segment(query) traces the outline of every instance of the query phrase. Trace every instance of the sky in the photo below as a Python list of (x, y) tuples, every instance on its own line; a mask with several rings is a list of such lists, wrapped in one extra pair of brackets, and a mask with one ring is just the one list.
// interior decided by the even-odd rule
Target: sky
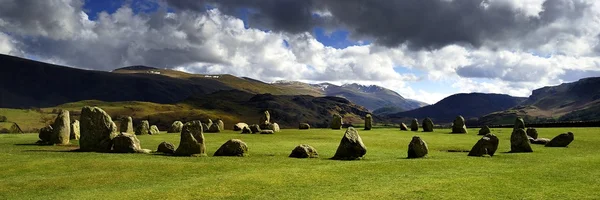
[(0, 0), (0, 53), (79, 68), (108, 71), (131, 65), (143, 65), (204, 74), (230, 74), (258, 79), (266, 82), (289, 80), (313, 83), (329, 82), (335, 84), (355, 83), (387, 87), (405, 97), (429, 103), (434, 103), (452, 94), (473, 92), (498, 93), (527, 97), (533, 90), (541, 87), (575, 81), (584, 77), (600, 76), (600, 2), (594, 0), (159, 0)]

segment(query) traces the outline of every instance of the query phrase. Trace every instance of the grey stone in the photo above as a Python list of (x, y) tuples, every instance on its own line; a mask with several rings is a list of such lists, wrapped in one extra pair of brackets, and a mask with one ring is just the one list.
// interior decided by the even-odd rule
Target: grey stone
[(183, 123), (180, 121), (174, 121), (168, 130), (167, 133), (180, 133), (183, 127)]
[(545, 145), (551, 141), (550, 139), (546, 138), (541, 138), (539, 137), (535, 139), (531, 138), (530, 137), (530, 141), (532, 144), (536, 144)]
[(411, 123), (411, 131), (418, 131), (419, 125), (418, 121), (417, 119), (413, 119)]
[(73, 140), (79, 140), (80, 136), (80, 122), (78, 120), (74, 120), (71, 124), (70, 131), (70, 139)]
[(253, 134), (261, 132), (261, 129), (259, 125), (255, 124), (254, 124), (250, 126), (250, 129), (252, 133)]
[(479, 131), (478, 135), (485, 135), (489, 133), (491, 133), (491, 132), (488, 126), (483, 126)]
[(332, 121), (330, 125), (330, 128), (337, 130), (341, 129), (342, 127), (343, 122), (342, 121), (342, 117), (338, 114), (333, 114), (332, 119)]
[(118, 153), (139, 153), (143, 152), (141, 147), (140, 142), (134, 134), (124, 133), (120, 133), (112, 140), (113, 142), (113, 152)]
[(567, 132), (569, 133), (562, 133), (555, 137), (546, 144), (545, 147), (567, 147), (574, 139), (574, 134), (571, 132)]
[(268, 130), (272, 130), (274, 132), (280, 132), (280, 128), (278, 124), (276, 123), (272, 123), (268, 125)]
[(261, 129), (267, 129), (268, 125), (271, 123), (270, 114), (268, 111), (264, 111), (263, 115), (261, 115), (259, 121), (258, 125), (259, 125)]
[(252, 133), (252, 132), (248, 126), (244, 126), (242, 129), (242, 134), (248, 134)]
[(69, 111), (65, 110), (61, 110), (59, 114), (55, 120), (52, 126), (53, 130), (53, 134), (51, 142), (54, 144), (63, 145), (69, 144), (70, 140), (70, 132), (71, 134), (70, 125), (70, 120)]
[(205, 131), (208, 133), (217, 133), (221, 132), (220, 125), (219, 127), (218, 123), (213, 123), (209, 128), (209, 129)]
[(36, 143), (41, 144), (52, 144), (52, 142), (51, 141), (54, 133), (53, 129), (51, 125), (48, 125), (48, 126), (41, 128), (39, 133), (38, 136), (40, 140)]
[(82, 108), (80, 120), (80, 126), (81, 130), (80, 137), (80, 150), (85, 151), (107, 152), (111, 151), (112, 144), (112, 140), (117, 134), (117, 128), (109, 115), (100, 108), (96, 107), (89, 107), (87, 106)]
[(535, 139), (539, 138), (538, 137), (538, 133), (536, 129), (534, 128), (527, 128), (526, 133), (529, 136)]
[(412, 140), (411, 141), (408, 146), (408, 158), (420, 158), (425, 157), (428, 153), (428, 147), (425, 141), (423, 140), (418, 136), (413, 136)]
[(160, 143), (157, 149), (157, 152), (159, 152), (167, 154), (174, 154), (175, 152), (175, 146), (171, 143), (164, 141)]
[(299, 129), (304, 130), (310, 129), (310, 125), (307, 123), (300, 123), (299, 125)]
[(404, 131), (408, 131), (408, 128), (406, 124), (402, 123), (400, 125), (400, 130)]
[(140, 124), (136, 127), (135, 134), (138, 135), (146, 135), (151, 134), (150, 131), (150, 126), (148, 121), (146, 120), (144, 120), (140, 122)]
[(533, 151), (529, 143), (529, 140), (526, 133), (524, 129), (519, 128), (514, 130), (513, 131), (511, 135), (511, 152), (515, 153), (524, 152), (533, 152)]
[(429, 118), (425, 118), (423, 121), (423, 126), (422, 124), (423, 132), (433, 132), (433, 127), (434, 125), (431, 119)]
[(120, 132), (127, 133), (134, 133), (133, 122), (132, 118), (129, 116), (128, 116), (121, 121), (120, 126)]
[(349, 127), (342, 138), (335, 154), (332, 159), (337, 160), (355, 160), (360, 159), (366, 154), (367, 150), (357, 130), (352, 127)]
[(241, 157), (249, 155), (248, 154), (248, 146), (242, 141), (238, 139), (233, 139), (229, 140), (220, 147), (214, 154), (214, 156), (237, 156)]
[(372, 116), (369, 114), (368, 113), (365, 117), (365, 121), (364, 130), (370, 130), (372, 129), (372, 125), (373, 121)]
[(274, 131), (272, 130), (262, 130), (261, 129), (260, 134), (274, 134)]
[(160, 131), (156, 125), (152, 125), (150, 128), (149, 133), (151, 135), (155, 135), (160, 134)]
[(494, 134), (488, 133), (477, 142), (469, 152), (468, 156), (483, 156), (487, 154), (488, 155), (493, 156), (498, 148), (499, 140)]
[(300, 158), (319, 158), (317, 150), (311, 146), (306, 144), (302, 144), (300, 145), (299, 145), (294, 148), (289, 156), (289, 157)]
[(515, 120), (515, 123), (513, 128), (514, 130), (519, 129), (525, 129), (525, 125), (524, 121), (521, 117), (517, 117)]
[(206, 150), (202, 126), (202, 123), (199, 121), (193, 121), (185, 124), (182, 129), (180, 139), (180, 143), (178, 147), (175, 152), (175, 155), (184, 156), (206, 156)]
[(461, 115), (457, 116), (453, 122), (452, 131), (452, 133), (468, 133), (467, 128), (465, 124), (465, 120)]
[(233, 130), (235, 131), (239, 131), (243, 129), (245, 127), (249, 127), (248, 124), (244, 123), (240, 123), (242, 122), (238, 123), (233, 126)]

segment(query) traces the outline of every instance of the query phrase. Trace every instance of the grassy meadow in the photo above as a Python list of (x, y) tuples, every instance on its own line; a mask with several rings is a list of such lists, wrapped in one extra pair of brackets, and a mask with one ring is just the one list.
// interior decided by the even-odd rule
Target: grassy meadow
[[(359, 132), (367, 148), (367, 153), (362, 161), (337, 161), (327, 159), (333, 156), (344, 131), (323, 129), (299, 130), (286, 129), (273, 135), (243, 135), (229, 130), (222, 133), (205, 133), (208, 157), (173, 157), (156, 154), (119, 154), (68, 152), (77, 147), (77, 141), (72, 141), (73, 146), (33, 146), (38, 134), (0, 135), (0, 199), (595, 199), (600, 197), (600, 128), (538, 128), (540, 137), (550, 138), (567, 131), (575, 132), (575, 141), (567, 148), (547, 148), (540, 145), (533, 145), (534, 153), (504, 153), (510, 150), (510, 129), (491, 129), (501, 139), (499, 149), (494, 157), (468, 157), (466, 152), (482, 137), (476, 135), (477, 129), (469, 129), (469, 134), (448, 134), (449, 129), (439, 129), (432, 133), (400, 131), (396, 129), (377, 129)], [(217, 148), (226, 141), (233, 138), (241, 139), (248, 144), (250, 156), (246, 157), (211, 157)], [(405, 159), (409, 141), (413, 135), (419, 135), (429, 144), (429, 157), (422, 159)], [(178, 145), (179, 134), (165, 134), (139, 136), (143, 148), (155, 150), (160, 142), (168, 141)], [(297, 144), (309, 144), (316, 148), (321, 156), (317, 159), (298, 159), (286, 157)]]

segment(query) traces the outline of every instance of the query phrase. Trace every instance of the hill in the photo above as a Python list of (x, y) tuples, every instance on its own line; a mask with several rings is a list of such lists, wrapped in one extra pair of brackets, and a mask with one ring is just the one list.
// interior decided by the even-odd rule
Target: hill
[(503, 94), (468, 93), (470, 94), (463, 93), (459, 94), (455, 94), (445, 98), (434, 104), (413, 110), (388, 115), (389, 117), (396, 118), (415, 118), (420, 119), (428, 117), (432, 118), (437, 123), (443, 123), (452, 122), (456, 116), (461, 115), (466, 119), (480, 117), (490, 113), (508, 109), (518, 105), (525, 100), (525, 98), (515, 97)]
[(557, 86), (549, 86), (534, 90), (529, 98), (517, 107), (508, 110), (492, 113), (481, 118), (480, 121), (485, 124), (496, 123), (503, 123), (508, 122), (516, 116), (521, 116), (533, 122), (575, 121), (597, 120), (600, 116), (600, 86), (600, 77), (593, 77), (581, 79), (575, 82), (562, 84)]

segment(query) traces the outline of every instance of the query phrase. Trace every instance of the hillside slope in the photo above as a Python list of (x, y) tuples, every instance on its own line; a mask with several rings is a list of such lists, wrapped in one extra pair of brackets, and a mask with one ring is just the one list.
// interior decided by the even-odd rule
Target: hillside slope
[(470, 93), (468, 94), (462, 93), (458, 94), (452, 95), (443, 99), (435, 104), (409, 111), (392, 114), (387, 116), (394, 118), (416, 118), (420, 119), (428, 117), (432, 118), (436, 123), (443, 123), (452, 122), (456, 116), (461, 115), (466, 119), (479, 117), (493, 112), (505, 110), (513, 107), (524, 101), (526, 98), (514, 97), (508, 95), (500, 94)]

